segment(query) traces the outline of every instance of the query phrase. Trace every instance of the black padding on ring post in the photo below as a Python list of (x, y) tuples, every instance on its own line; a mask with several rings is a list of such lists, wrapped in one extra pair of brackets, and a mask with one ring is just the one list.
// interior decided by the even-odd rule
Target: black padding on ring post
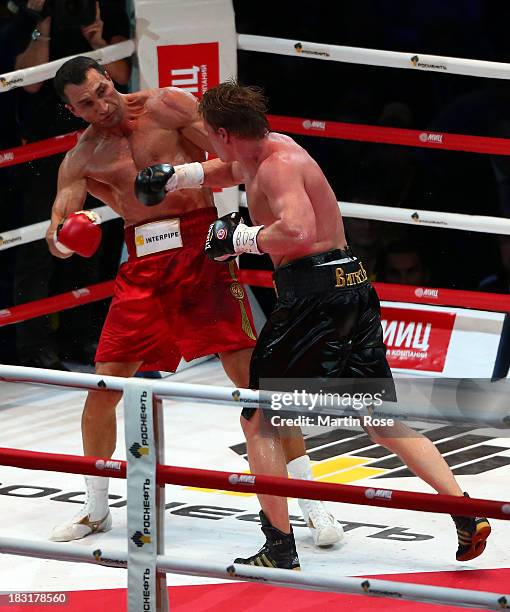
[(503, 325), (494, 366), (493, 373), (491, 379), (493, 381), (499, 380), (508, 376), (510, 365), (510, 318), (509, 313), (505, 313)]

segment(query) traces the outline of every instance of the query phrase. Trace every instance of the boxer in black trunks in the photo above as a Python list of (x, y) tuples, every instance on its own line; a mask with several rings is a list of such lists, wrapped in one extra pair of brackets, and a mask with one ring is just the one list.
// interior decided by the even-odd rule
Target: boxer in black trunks
[[(349, 248), (332, 250), (300, 258), (276, 269), (274, 275), (278, 301), (259, 337), (250, 363), (250, 388), (272, 388), (272, 380), (276, 383), (275, 390), (291, 390), (276, 379), (320, 380), (369, 378), (389, 380), (384, 386), (385, 398), (390, 400), (394, 393), (391, 371), (386, 360), (378, 298), (362, 265)], [(250, 419), (253, 409), (243, 409), (243, 417)], [(341, 385), (338, 391), (349, 391), (349, 387)]]
[[(245, 183), (253, 227), (245, 226), (238, 212), (226, 215), (210, 226), (205, 248), (209, 257), (218, 261), (227, 261), (241, 253), (269, 254), (274, 264), (277, 304), (259, 337), (251, 362), (249, 383), (256, 389), (261, 378), (326, 378), (339, 377), (392, 379), (385, 354), (377, 295), (367, 280), (362, 264), (348, 248), (336, 197), (319, 166), (295, 141), (284, 135), (270, 132), (265, 114), (267, 101), (257, 88), (243, 87), (230, 80), (206, 92), (200, 103), (200, 110), (210, 139), (219, 157), (201, 164), (147, 168), (138, 176), (145, 189), (165, 192), (204, 185), (211, 187), (225, 187)], [(439, 493), (457, 496), (464, 495), (449, 467), (432, 442), (403, 423), (397, 422), (391, 426), (366, 426), (366, 430), (373, 440), (398, 455), (409, 468)], [(280, 559), (291, 559), (295, 551), (292, 533), (282, 516), (287, 506), (282, 502), (275, 514), (279, 529), (261, 511), (262, 527), (267, 542), (258, 553), (245, 559), (235, 559), (239, 563), (265, 565), (268, 558), (281, 568)], [(458, 536), (457, 560), (464, 561), (475, 558), (483, 552), (491, 528), (486, 518), (454, 517)], [(247, 438), (252, 473), (266, 473), (264, 448), (257, 448), (264, 422), (259, 410), (244, 412), (241, 421)]]

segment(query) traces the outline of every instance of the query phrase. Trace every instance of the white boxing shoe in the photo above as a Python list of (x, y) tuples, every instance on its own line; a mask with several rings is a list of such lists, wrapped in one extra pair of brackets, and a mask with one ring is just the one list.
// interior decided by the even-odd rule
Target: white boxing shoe
[(65, 542), (80, 539), (92, 534), (96, 533), (109, 531), (112, 527), (112, 519), (111, 514), (109, 510), (105, 517), (96, 521), (92, 521), (89, 514), (80, 513), (66, 523), (56, 526), (53, 530), (49, 540), (57, 542)]
[(344, 534), (343, 528), (333, 515), (329, 513), (322, 501), (308, 500), (299, 499), (298, 502), (302, 512), (303, 517), (311, 532), (313, 539), (315, 545), (319, 547), (328, 547), (340, 542)]
[(57, 542), (65, 542), (80, 539), (92, 534), (109, 531), (112, 527), (112, 519), (108, 504), (108, 478), (88, 476), (85, 478), (87, 490), (87, 497), (85, 503), (80, 512), (67, 522), (57, 526), (53, 530), (50, 536), (50, 540)]

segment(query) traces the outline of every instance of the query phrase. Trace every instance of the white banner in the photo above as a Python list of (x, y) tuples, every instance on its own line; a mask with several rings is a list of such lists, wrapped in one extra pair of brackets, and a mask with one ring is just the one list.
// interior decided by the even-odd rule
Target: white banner
[[(205, 91), (228, 79), (237, 76), (237, 38), (232, 0), (135, 0), (136, 22), (136, 36), (140, 74), (140, 85), (141, 89), (170, 86), (181, 88), (200, 98)], [(233, 187), (214, 194), (219, 216), (238, 209), (238, 187)]]
[(127, 522), (128, 544), (128, 612), (156, 612), (157, 510), (156, 505), (156, 447), (154, 433), (152, 387), (143, 379), (132, 378), (126, 381), (124, 394), (126, 451), (127, 459)]

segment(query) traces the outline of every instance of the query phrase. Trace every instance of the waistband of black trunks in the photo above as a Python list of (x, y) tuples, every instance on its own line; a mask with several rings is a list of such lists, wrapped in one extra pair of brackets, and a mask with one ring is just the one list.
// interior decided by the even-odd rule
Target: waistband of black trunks
[(279, 299), (284, 299), (304, 297), (310, 294), (328, 292), (335, 290), (342, 291), (355, 289), (359, 287), (368, 285), (369, 281), (365, 270), (361, 262), (352, 252), (350, 247), (343, 249), (336, 249), (298, 259), (280, 267), (274, 272), (273, 277), (277, 294)]

